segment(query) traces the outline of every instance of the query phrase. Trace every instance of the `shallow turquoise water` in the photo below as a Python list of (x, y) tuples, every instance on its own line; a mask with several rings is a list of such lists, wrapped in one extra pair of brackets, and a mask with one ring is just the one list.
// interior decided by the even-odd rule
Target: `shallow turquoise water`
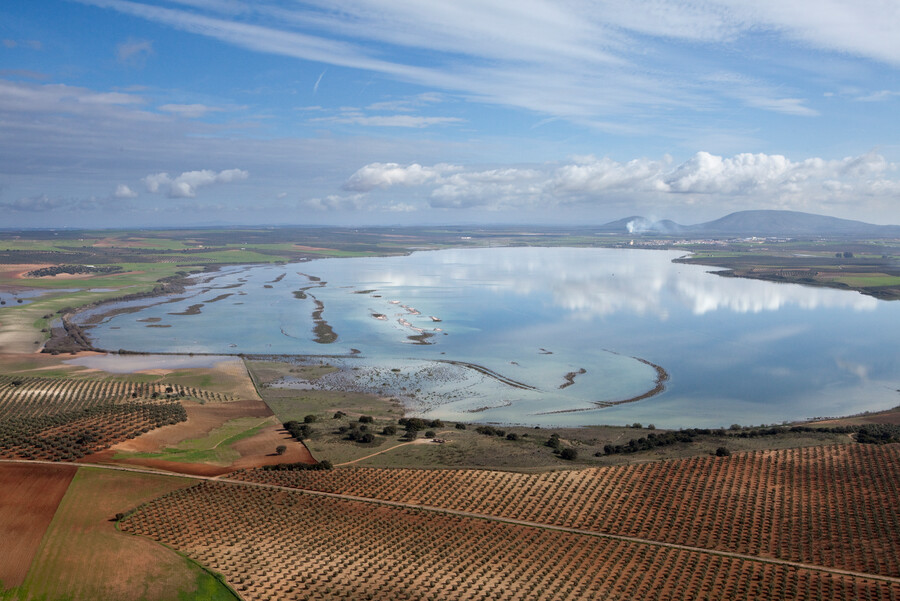
[[(496, 248), (420, 252), (404, 257), (329, 259), (288, 265), (229, 268), (207, 276), (173, 302), (157, 302), (135, 313), (121, 314), (89, 330), (98, 347), (152, 352), (341, 355), (349, 370), (332, 384), (401, 397), (414, 412), (449, 419), (547, 425), (643, 422), (665, 427), (767, 423), (888, 408), (900, 403), (900, 357), (896, 340), (900, 330), (900, 305), (850, 292), (720, 277), (707, 273), (709, 268), (671, 263), (680, 253), (638, 250), (547, 248)], [(663, 366), (671, 376), (662, 394), (633, 403), (601, 408), (596, 405), (635, 397), (655, 387), (656, 370), (635, 357)], [(315, 301), (323, 303), (321, 316), (338, 336), (333, 344), (318, 344), (313, 337)], [(506, 379), (506, 383), (472, 369), (438, 362), (447, 360), (477, 364)], [(409, 337), (427, 334), (424, 345)], [(574, 384), (560, 388), (575, 371)]]

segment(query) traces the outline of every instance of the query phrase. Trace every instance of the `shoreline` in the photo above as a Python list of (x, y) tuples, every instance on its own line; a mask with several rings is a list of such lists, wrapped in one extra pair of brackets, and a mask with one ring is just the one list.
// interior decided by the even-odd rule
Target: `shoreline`
[[(592, 411), (598, 408), (607, 408), (635, 402), (647, 399), (662, 393), (666, 388), (665, 383), (670, 377), (667, 371), (661, 366), (639, 357), (632, 356), (631, 358), (654, 368), (657, 374), (655, 385), (653, 388), (639, 395), (620, 400), (612, 401), (590, 401), (596, 407), (594, 408), (568, 409), (538, 413), (537, 415), (549, 415)], [(606, 351), (618, 355), (615, 351)], [(574, 375), (572, 379), (574, 382)]]

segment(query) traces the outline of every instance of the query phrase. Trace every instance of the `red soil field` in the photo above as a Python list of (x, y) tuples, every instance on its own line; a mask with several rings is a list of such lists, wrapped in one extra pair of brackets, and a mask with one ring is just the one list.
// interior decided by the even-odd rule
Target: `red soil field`
[(25, 278), (25, 274), (30, 271), (52, 266), (52, 264), (7, 264), (0, 267), (0, 279), (21, 279)]
[(34, 556), (63, 496), (77, 470), (74, 466), (36, 464), (32, 465), (0, 462), (0, 546), (0, 590), (21, 585), (25, 578)]
[(900, 578), (900, 444), (876, 445), (847, 444), (787, 450), (740, 453), (725, 458), (705, 457), (628, 466), (537, 474), (527, 474), (473, 470), (437, 470), (342, 468), (328, 471), (274, 472), (257, 470), (235, 474), (235, 478), (336, 493), (480, 513), (722, 551), (727, 551)]
[(293, 600), (316, 599), (563, 601), (588, 599), (649, 600), (701, 599), (884, 600), (900, 597), (900, 584), (694, 551), (420, 510), (382, 506), (356, 501), (317, 498), (313, 495), (218, 482), (209, 482), (171, 493), (144, 506), (121, 523), (122, 530), (151, 537), (177, 549), (221, 574), (248, 601), (267, 599)]

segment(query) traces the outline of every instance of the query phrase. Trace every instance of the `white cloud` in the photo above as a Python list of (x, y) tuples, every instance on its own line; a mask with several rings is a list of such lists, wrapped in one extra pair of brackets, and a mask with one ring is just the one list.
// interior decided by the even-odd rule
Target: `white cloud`
[(155, 193), (159, 192), (165, 188), (167, 196), (171, 198), (195, 198), (197, 188), (219, 183), (228, 183), (247, 179), (250, 175), (247, 171), (239, 169), (229, 169), (218, 172), (210, 170), (204, 170), (185, 172), (174, 178), (164, 172), (148, 175), (142, 179), (148, 192)]
[[(38, 85), (27, 83), (0, 80), (0, 112), (28, 114), (37, 114), (41, 113), (56, 114), (88, 115), (93, 116), (105, 115), (108, 120), (124, 117), (125, 113), (115, 110), (119, 107), (132, 107), (146, 103), (144, 99), (140, 96), (118, 92), (99, 92), (84, 88), (59, 84)], [(134, 110), (129, 110), (126, 116), (130, 119), (146, 116)]]
[(155, 193), (159, 192), (161, 187), (169, 184), (172, 180), (167, 173), (159, 173), (155, 174), (149, 175), (142, 179), (148, 192)]
[(613, 190), (657, 190), (664, 189), (658, 177), (668, 163), (667, 158), (662, 162), (645, 159), (635, 159), (626, 163), (622, 163), (606, 158), (598, 159), (592, 156), (578, 158), (571, 164), (559, 167), (553, 175), (552, 187), (560, 193), (574, 192), (579, 193), (592, 192), (601, 192)]
[(900, 96), (900, 91), (885, 90), (882, 90), (862, 96), (858, 96), (855, 100), (863, 102), (883, 102)]
[(166, 112), (171, 113), (187, 118), (200, 118), (210, 112), (222, 111), (223, 109), (200, 104), (166, 104), (160, 106), (159, 110)]
[(115, 198), (125, 199), (128, 198), (135, 198), (137, 195), (137, 193), (130, 189), (130, 187), (124, 184), (119, 184), (116, 188), (114, 195)]
[(900, 37), (897, 33), (900, 22), (900, 5), (894, 2), (881, 0), (798, 0), (787, 2), (780, 0), (741, 0), (733, 4), (727, 0), (716, 0), (717, 4), (726, 7), (731, 4), (735, 20), (745, 20), (745, 29), (754, 27), (770, 29), (815, 47), (851, 53), (896, 65), (900, 64)]
[(691, 193), (719, 193), (723, 194), (744, 193), (782, 183), (790, 172), (796, 172), (797, 168), (784, 156), (746, 153), (730, 158), (725, 158), (705, 152), (698, 152), (693, 158), (679, 166), (675, 171), (665, 175), (664, 187), (672, 192)]
[(329, 195), (321, 197), (310, 198), (299, 203), (301, 207), (317, 211), (356, 211), (364, 208), (364, 198), (362, 194), (347, 195), (349, 196), (335, 195)]
[[(750, 81), (749, 86), (708, 86), (708, 76), (723, 65), (743, 65), (745, 72), (764, 73), (740, 58), (746, 53), (739, 43), (766, 35), (783, 47), (800, 43), (808, 48), (846, 53), (895, 65), (900, 64), (900, 10), (879, 0), (851, 1), (715, 0), (687, 3), (641, 0), (623, 4), (607, 0), (527, 1), (484, 0), (447, 3), (364, 0), (313, 1), (288, 7), (270, 0), (191, 3), (191, 11), (120, 0), (83, 0), (90, 3), (256, 51), (367, 71), (437, 90), (449, 91), (475, 101), (520, 108), (569, 119), (607, 131), (649, 130), (645, 118), (624, 119), (622, 115), (649, 112), (660, 117), (670, 107), (699, 112), (738, 101), (756, 109), (795, 116), (819, 115), (798, 90), (783, 89), (785, 79), (772, 75), (770, 81)], [(404, 120), (396, 116), (365, 116), (345, 118), (362, 125), (422, 127), (448, 121)], [(681, 63), (683, 48), (706, 51), (711, 43), (727, 52), (708, 52), (696, 69), (684, 69)]]
[(416, 163), (406, 166), (402, 166), (396, 163), (372, 163), (357, 170), (345, 183), (344, 189), (352, 191), (365, 192), (378, 188), (387, 188), (393, 186), (418, 186), (437, 179), (443, 173), (457, 168), (443, 164), (430, 167), (423, 167)]
[(454, 124), (464, 122), (462, 118), (446, 117), (429, 117), (409, 115), (377, 115), (367, 116), (360, 114), (345, 113), (339, 116), (314, 119), (310, 122), (328, 122), (378, 127), (389, 127), (422, 128), (438, 125)]
[(662, 203), (671, 207), (710, 203), (721, 206), (722, 210), (744, 208), (751, 204), (757, 208), (793, 208), (797, 210), (824, 210), (829, 213), (842, 206), (851, 214), (861, 194), (889, 204), (900, 189), (900, 165), (891, 163), (876, 153), (834, 160), (815, 158), (793, 161), (784, 156), (745, 153), (724, 157), (701, 151), (686, 161), (673, 165), (670, 156), (661, 160), (637, 159), (625, 162), (591, 156), (577, 157), (566, 164), (474, 170), (448, 165), (423, 166), (418, 164), (372, 163), (361, 168), (347, 180), (344, 189), (367, 193), (394, 188), (412, 188), (414, 196), (424, 200), (435, 208), (482, 208), (493, 210), (516, 208), (538, 209), (573, 204), (622, 203), (623, 199), (632, 205), (658, 206)]

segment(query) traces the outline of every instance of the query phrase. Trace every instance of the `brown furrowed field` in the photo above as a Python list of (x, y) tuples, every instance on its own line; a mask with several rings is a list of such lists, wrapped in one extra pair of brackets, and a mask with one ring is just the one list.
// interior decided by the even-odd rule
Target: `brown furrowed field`
[(607, 468), (537, 474), (471, 470), (426, 470), (358, 468), (298, 472), (254, 470), (235, 474), (235, 478), (320, 491), (485, 514), (720, 551), (739, 553), (900, 578), (900, 445), (847, 445), (733, 454), (729, 457), (708, 457)]
[(64, 466), (15, 464), (0, 462), (0, 544), (0, 590), (18, 586), (23, 582), (44, 534), (52, 519), (76, 471), (74, 467)]
[(209, 482), (171, 493), (143, 507), (122, 522), (121, 529), (160, 540), (224, 574), (244, 599), (386, 599), (506, 600), (649, 599), (900, 599), (899, 583), (680, 548), (459, 515), (340, 499), (323, 499), (307, 493), (220, 482)]
[[(114, 519), (117, 512), (190, 484), (183, 478), (88, 468), (80, 468), (72, 481), (42, 542), (23, 585), (0, 598), (18, 601), (44, 600), (99, 601), (171, 601), (177, 599), (200, 599), (234, 600), (233, 595), (212, 576), (178, 554), (151, 541), (133, 537), (118, 531)], [(51, 469), (75, 471), (68, 466), (46, 466)]]

